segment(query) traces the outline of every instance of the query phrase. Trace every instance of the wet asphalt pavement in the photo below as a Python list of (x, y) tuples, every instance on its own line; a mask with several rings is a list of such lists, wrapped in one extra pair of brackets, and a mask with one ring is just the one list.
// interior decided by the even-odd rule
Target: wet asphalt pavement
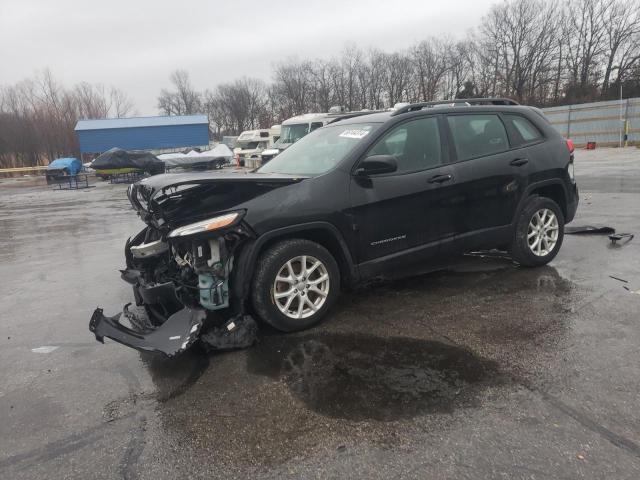
[[(0, 479), (56, 478), (160, 479), (165, 478), (506, 478), (511, 479), (582, 478), (637, 479), (640, 475), (640, 236), (622, 247), (612, 247), (605, 236), (567, 236), (558, 257), (548, 267), (519, 269), (503, 258), (466, 257), (450, 270), (377, 285), (344, 295), (333, 313), (320, 327), (290, 336), (264, 329), (258, 345), (248, 350), (209, 356), (195, 349), (174, 360), (141, 354), (108, 340), (104, 346), (95, 341), (86, 324), (97, 304), (112, 315), (133, 298), (129, 286), (119, 279), (125, 239), (143, 226), (126, 201), (125, 186), (100, 183), (87, 191), (57, 192), (11, 180), (0, 182), (0, 277), (2, 281), (0, 331)], [(582, 199), (574, 225), (599, 224), (640, 235), (640, 149), (579, 151), (576, 166)]]

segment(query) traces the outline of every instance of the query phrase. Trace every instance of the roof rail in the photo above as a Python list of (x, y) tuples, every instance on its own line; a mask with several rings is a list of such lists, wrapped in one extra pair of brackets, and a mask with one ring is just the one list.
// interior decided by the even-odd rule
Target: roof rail
[(328, 116), (332, 120), (327, 123), (332, 123), (343, 120), (360, 116), (368, 115), (378, 113), (384, 112), (384, 110), (368, 110), (364, 111), (345, 112), (341, 113), (329, 114)]
[(394, 116), (415, 111), (421, 110), (425, 108), (431, 108), (440, 105), (461, 106), (484, 105), (501, 105), (516, 106), (520, 104), (514, 100), (506, 98), (470, 98), (468, 99), (456, 99), (437, 101), (424, 102), (411, 104), (403, 107), (393, 112), (390, 116)]

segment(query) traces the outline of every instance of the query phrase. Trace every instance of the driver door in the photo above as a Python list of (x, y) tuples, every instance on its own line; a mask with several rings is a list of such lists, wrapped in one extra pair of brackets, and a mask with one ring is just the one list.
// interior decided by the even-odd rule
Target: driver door
[(351, 210), (357, 230), (357, 241), (358, 263), (372, 267), (363, 274), (374, 273), (378, 266), (381, 270), (388, 268), (383, 264), (389, 259), (395, 266), (406, 251), (408, 260), (412, 259), (408, 252), (419, 250), (418, 255), (423, 257), (436, 254), (438, 240), (444, 236), (453, 235), (454, 229), (451, 219), (447, 217), (447, 197), (455, 195), (452, 188), (454, 183), (452, 167), (446, 163), (448, 155), (444, 133), (439, 116), (433, 115), (410, 120), (395, 126), (375, 143), (365, 156), (378, 155), (392, 155), (397, 159), (398, 168), (396, 172), (365, 177), (352, 177), (350, 190)]

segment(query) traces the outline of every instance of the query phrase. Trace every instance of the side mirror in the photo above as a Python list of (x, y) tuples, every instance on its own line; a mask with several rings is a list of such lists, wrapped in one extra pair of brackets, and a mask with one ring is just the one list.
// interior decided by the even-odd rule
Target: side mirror
[(355, 175), (367, 177), (366, 176), (389, 173), (395, 172), (398, 167), (396, 158), (392, 155), (374, 155), (365, 158), (359, 165), (355, 171)]

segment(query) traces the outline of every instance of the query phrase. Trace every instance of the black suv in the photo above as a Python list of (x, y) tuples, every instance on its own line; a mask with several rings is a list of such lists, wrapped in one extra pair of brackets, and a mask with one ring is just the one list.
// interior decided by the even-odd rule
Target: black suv
[(578, 191), (573, 174), (573, 144), (559, 135), (538, 109), (519, 105), (509, 99), (472, 99), (409, 105), (394, 111), (355, 115), (314, 131), (254, 172), (165, 174), (152, 177), (131, 186), (127, 195), (147, 227), (127, 242), (125, 252), (127, 267), (121, 276), (133, 285), (137, 308), (124, 308), (129, 327), (120, 322), (121, 316), (107, 317), (97, 308), (89, 324), (99, 341), (105, 336), (133, 347), (173, 355), (189, 347), (199, 336), (222, 348), (226, 337), (254, 328), (252, 314), (281, 331), (298, 331), (313, 326), (325, 316), (344, 287), (375, 277), (389, 275), (418, 264), (440, 268), (447, 257), (467, 251), (494, 248), (508, 251), (517, 264), (534, 267), (552, 261), (562, 244), (565, 223), (572, 221), (578, 205)]

